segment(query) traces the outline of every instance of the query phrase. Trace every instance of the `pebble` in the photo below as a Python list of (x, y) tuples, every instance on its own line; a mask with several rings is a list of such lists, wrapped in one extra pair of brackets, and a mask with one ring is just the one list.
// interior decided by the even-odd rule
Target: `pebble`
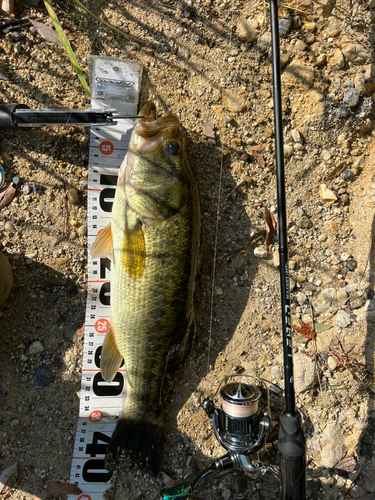
[(345, 103), (350, 107), (354, 107), (358, 104), (360, 96), (360, 92), (354, 88), (350, 88), (346, 90), (344, 94), (343, 101)]
[(301, 137), (301, 135), (298, 129), (293, 129), (291, 132), (292, 137), (295, 143), (300, 143), (302, 142)]
[(222, 93), (222, 98), (223, 100), (226, 104), (229, 111), (236, 113), (242, 113), (248, 110), (250, 105), (250, 104), (241, 97), (239, 95), (227, 90), (223, 90)]
[(83, 236), (85, 236), (87, 233), (87, 224), (84, 224), (78, 228), (78, 233)]
[(260, 52), (263, 53), (267, 52), (268, 50), (271, 46), (271, 34), (267, 32), (259, 38), (258, 43), (258, 47)]
[(263, 247), (256, 247), (254, 250), (254, 255), (258, 258), (263, 259), (267, 259), (269, 255), (268, 251)]
[(251, 43), (255, 42), (259, 36), (259, 24), (257, 21), (249, 19), (240, 19), (237, 25), (237, 32), (239, 36), (243, 41)]
[(327, 363), (330, 370), (333, 371), (337, 368), (337, 363), (336, 359), (332, 356), (329, 356), (328, 359)]
[(31, 188), (29, 184), (25, 184), (22, 188), (22, 192), (26, 195), (30, 194), (31, 190)]
[(280, 265), (280, 257), (279, 252), (278, 250), (273, 253), (273, 263), (274, 267), (278, 268)]
[(319, 188), (319, 192), (320, 198), (324, 201), (331, 203), (335, 203), (333, 202), (337, 201), (337, 195), (324, 184), (321, 184)]
[(350, 272), (354, 271), (357, 266), (357, 261), (356, 261), (353, 259), (345, 262), (345, 266)]
[(347, 181), (352, 179), (354, 175), (352, 171), (348, 169), (346, 169), (342, 172), (341, 177), (344, 181)]
[(311, 221), (307, 216), (303, 217), (297, 222), (297, 226), (302, 229), (308, 229), (312, 227), (312, 225)]
[(292, 23), (291, 19), (287, 18), (280, 18), (279, 21), (279, 36), (282, 38), (287, 38), (287, 37), (290, 32), (292, 27)]
[(316, 23), (314, 22), (306, 22), (304, 25), (305, 29), (310, 32), (312, 33), (315, 32), (316, 28)]
[(74, 188), (72, 188), (67, 191), (67, 198), (70, 204), (71, 203), (73, 205), (78, 205), (79, 201), (78, 193), (76, 189)]
[(29, 346), (28, 353), (31, 354), (36, 354), (44, 351), (44, 348), (41, 342), (36, 340), (37, 341), (31, 342), (33, 343)]
[(16, 229), (12, 222), (8, 221), (7, 221), (4, 226), (4, 229), (6, 232), (13, 233), (17, 230)]
[(349, 313), (345, 311), (341, 310), (340, 309), (337, 313), (335, 320), (335, 325), (341, 328), (345, 328), (349, 326), (351, 323), (351, 318)]
[(348, 260), (351, 256), (349, 253), (345, 252), (341, 254), (340, 257), (341, 261), (344, 262)]
[(223, 491), (222, 496), (224, 500), (229, 500), (229, 497), (230, 499), (232, 493), (230, 489), (227, 489)]
[(79, 224), (78, 223), (76, 220), (70, 220), (69, 223), (70, 226), (75, 227)]
[(293, 155), (294, 149), (292, 145), (285, 144), (284, 147), (284, 157), (287, 158)]
[(52, 370), (49, 366), (43, 364), (37, 368), (35, 372), (36, 384), (36, 386), (40, 387), (44, 387), (54, 382), (55, 376)]
[(343, 69), (345, 65), (345, 59), (341, 50), (337, 48), (335, 51), (330, 53), (327, 58), (327, 64), (332, 67), (336, 67), (340, 69)]
[(366, 51), (360, 44), (356, 43), (349, 43), (343, 47), (342, 51), (345, 58), (350, 62), (356, 65), (360, 65), (365, 63), (370, 57), (370, 53), (366, 52)]
[(302, 306), (307, 303), (307, 297), (304, 293), (300, 292), (296, 295), (296, 299), (299, 305)]
[(14, 419), (10, 422), (10, 426), (13, 427), (17, 427), (19, 425), (20, 421), (19, 419)]
[(347, 300), (347, 291), (346, 293), (345, 289), (342, 289), (337, 291), (336, 296), (337, 301), (342, 304), (345, 304)]

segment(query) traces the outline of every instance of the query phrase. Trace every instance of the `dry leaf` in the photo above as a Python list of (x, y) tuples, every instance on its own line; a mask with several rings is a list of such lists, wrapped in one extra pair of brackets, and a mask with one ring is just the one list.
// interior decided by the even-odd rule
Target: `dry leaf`
[(0, 498), (5, 499), (9, 494), (18, 476), (17, 462), (13, 464), (3, 471), (0, 476)]
[(274, 219), (272, 215), (267, 208), (266, 206), (264, 209), (264, 218), (266, 225), (266, 241), (265, 243), (268, 251), (270, 252), (272, 247), (272, 244), (275, 233), (276, 228), (276, 224)]
[(76, 326), (76, 333), (78, 337), (78, 338), (82, 339), (84, 337), (85, 331), (85, 323), (78, 323)]
[(214, 125), (213, 123), (209, 122), (203, 124), (203, 133), (206, 138), (209, 145), (211, 146), (216, 144), (215, 138)]
[(46, 500), (49, 496), (54, 495), (62, 495), (66, 494), (79, 495), (83, 491), (73, 484), (67, 483), (51, 482), (44, 491), (40, 492), (35, 495), (34, 500)]
[(0, 210), (9, 204), (13, 199), (15, 195), (16, 191), (16, 185), (12, 182), (5, 187), (0, 190)]
[(69, 30), (65, 29), (66, 30), (63, 30), (65, 35), (69, 42), (74, 41), (76, 38), (76, 36), (72, 34)]
[(341, 173), (342, 173), (345, 168), (347, 168), (345, 164), (344, 166), (339, 166), (334, 169), (326, 178), (326, 180), (330, 180), (337, 176)]
[(178, 483), (179, 485), (179, 481), (173, 479), (168, 476), (165, 472), (161, 471), (161, 474), (166, 487), (166, 488), (170, 488), (176, 486)]
[(305, 324), (301, 329), (296, 327), (291, 327), (309, 341), (315, 338), (315, 333), (314, 331), (309, 325)]
[(57, 32), (53, 29), (47, 26), (43, 23), (38, 22), (30, 19), (30, 23), (31, 22), (33, 26), (46, 41), (51, 43), (55, 43), (59, 46), (63, 48), (63, 45)]
[(258, 164), (260, 168), (264, 168), (265, 165), (264, 156), (263, 152), (267, 145), (268, 144), (263, 143), (249, 148), (248, 153), (252, 156), (257, 159)]

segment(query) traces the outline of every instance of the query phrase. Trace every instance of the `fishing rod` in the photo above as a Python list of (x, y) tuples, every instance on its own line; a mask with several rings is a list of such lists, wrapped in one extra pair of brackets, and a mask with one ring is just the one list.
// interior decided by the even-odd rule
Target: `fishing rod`
[[(270, 7), (274, 112), (277, 192), (281, 295), (285, 393), (285, 409), (280, 416), (278, 445), (279, 457), (279, 468), (261, 461), (258, 453), (265, 444), (267, 435), (271, 426), (269, 390), (278, 394), (282, 391), (279, 386), (251, 375), (231, 375), (222, 379), (214, 396), (205, 398), (201, 405), (212, 422), (215, 436), (227, 453), (197, 477), (192, 484), (179, 484), (171, 488), (166, 488), (161, 491), (161, 500), (184, 500), (190, 498), (202, 480), (213, 473), (231, 469), (241, 470), (256, 479), (268, 471), (280, 480), (280, 500), (306, 500), (305, 477), (306, 464), (305, 449), (305, 441), (300, 416), (296, 409), (293, 368), (290, 304), (290, 291), (288, 257), (287, 228), (282, 118), (281, 77), (278, 14), (277, 0), (270, 0)], [(267, 394), (266, 402), (262, 404), (261, 392), (257, 386), (249, 383), (249, 379), (255, 380), (262, 385)], [(214, 398), (219, 395), (221, 400), (221, 407), (215, 407)]]
[(306, 462), (305, 442), (300, 415), (296, 410), (293, 367), (290, 304), (290, 290), (288, 256), (287, 227), (283, 141), (282, 112), (280, 55), (279, 38), (278, 9), (277, 0), (270, 0), (270, 9), (272, 52), (273, 91), (274, 109), (275, 135), (276, 169), (278, 209), (278, 220), (281, 298), (282, 310), (283, 351), (284, 358), (285, 410), (280, 416), (278, 444), (281, 488), (281, 500), (301, 500), (306, 498), (305, 476)]

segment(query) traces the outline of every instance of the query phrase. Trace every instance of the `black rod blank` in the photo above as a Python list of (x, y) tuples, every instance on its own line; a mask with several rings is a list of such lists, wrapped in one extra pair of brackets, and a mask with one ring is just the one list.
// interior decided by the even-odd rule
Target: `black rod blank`
[(278, 8), (277, 0), (270, 0), (270, 9), (272, 48), (273, 92), (274, 106), (275, 136), (276, 168), (278, 209), (278, 222), (281, 296), (284, 366), (285, 392), (285, 409), (280, 418), (280, 425), (278, 445), (279, 453), (281, 492), (280, 499), (285, 500), (304, 500), (306, 496), (305, 478), (306, 462), (305, 442), (300, 415), (296, 411), (293, 366), (290, 306), (290, 290), (288, 256), (287, 227), (283, 138), (280, 53), (279, 42)]

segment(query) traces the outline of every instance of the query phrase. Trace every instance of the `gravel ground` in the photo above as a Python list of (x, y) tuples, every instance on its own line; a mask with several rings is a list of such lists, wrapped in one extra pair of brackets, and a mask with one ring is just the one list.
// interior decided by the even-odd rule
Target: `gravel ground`
[[(202, 210), (202, 263), (197, 285), (197, 321), (194, 348), (184, 368), (166, 380), (166, 445), (163, 471), (173, 479), (190, 481), (223, 452), (200, 405), (202, 398), (213, 394), (221, 378), (232, 373), (250, 373), (282, 384), (281, 323), (277, 237), (270, 253), (265, 250), (265, 207), (277, 219), (269, 24), (268, 11), (261, 0), (114, 1), (105, 5), (95, 0), (85, 4), (97, 15), (145, 41), (137, 45), (66, 2), (53, 2), (64, 29), (69, 31), (77, 58), (86, 72), (88, 54), (107, 55), (141, 62), (144, 66), (140, 104), (153, 99), (160, 113), (171, 111), (178, 115), (184, 128), (190, 160), (196, 174)], [(373, 217), (375, 201), (374, 93), (375, 89), (374, 48), (375, 1), (319, 1), (297, 0), (283, 2), (280, 20), (287, 205), (292, 286), (292, 324), (297, 328), (322, 322), (333, 326), (309, 341), (294, 330), (297, 401), (307, 440), (308, 498), (336, 499), (359, 498), (375, 492), (374, 324), (375, 320), (374, 282), (375, 262)], [(78, 413), (87, 279), (86, 206), (88, 131), (75, 128), (52, 128), (1, 134), (0, 154), (8, 181), (16, 175), (20, 179), (13, 203), (0, 211), (0, 247), (13, 268), (14, 286), (0, 316), (1, 349), (0, 354), (0, 471), (17, 461), (20, 475), (8, 497), (13, 500), (30, 499), (52, 481), (68, 482)], [(63, 49), (46, 41), (26, 23), (0, 35), (0, 104), (24, 103), (33, 108), (49, 107), (84, 108), (91, 106)], [(194, 499), (278, 499), (278, 483), (269, 473), (256, 481), (237, 471), (206, 478)], [(164, 480), (134, 472), (120, 475), (107, 497), (157, 499)], [(43, 3), (35, 6), (19, 0), (13, 18), (34, 17), (50, 25)], [(269, 437), (270, 444), (277, 438), (277, 422), (284, 405), (281, 396), (271, 396), (274, 430)], [(219, 212), (216, 254), (214, 244), (218, 208)], [(213, 288), (213, 257), (217, 263)], [(1, 11), (1, 23), (10, 17)], [(211, 315), (211, 289), (215, 290)], [(275, 461), (272, 448), (266, 456)], [(221, 195), (218, 199), (221, 172)]]

